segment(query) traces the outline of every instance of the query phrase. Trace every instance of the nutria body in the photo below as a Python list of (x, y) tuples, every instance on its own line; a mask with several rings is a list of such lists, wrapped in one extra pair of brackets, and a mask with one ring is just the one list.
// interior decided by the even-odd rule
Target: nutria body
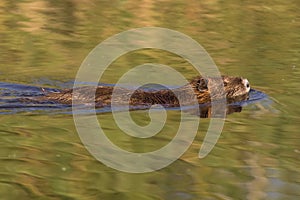
[[(111, 104), (113, 92), (121, 95), (114, 99), (114, 104), (128, 104), (133, 106), (138, 105), (149, 105), (160, 104), (166, 107), (177, 107), (183, 104), (187, 104), (191, 101), (196, 98), (199, 104), (209, 103), (213, 97), (214, 100), (222, 97), (222, 91), (217, 78), (203, 78), (199, 76), (189, 82), (189, 84), (170, 90), (171, 89), (154, 90), (150, 91), (148, 90), (138, 89), (134, 91), (124, 88), (115, 88), (112, 86), (98, 86), (97, 88), (87, 87), (79, 87), (81, 88), (63, 90), (56, 93), (49, 93), (39, 98), (39, 100), (45, 100), (65, 104), (72, 104), (72, 95), (76, 100), (76, 102), (83, 103), (91, 102), (94, 99), (96, 107), (101, 107), (110, 106)], [(232, 102), (244, 100), (248, 98), (248, 94), (250, 90), (250, 86), (248, 80), (240, 77), (222, 76), (224, 88), (223, 92), (227, 99), (227, 102), (231, 103)], [(179, 97), (181, 104), (179, 102), (178, 97)], [(94, 91), (96, 92), (94, 96)]]

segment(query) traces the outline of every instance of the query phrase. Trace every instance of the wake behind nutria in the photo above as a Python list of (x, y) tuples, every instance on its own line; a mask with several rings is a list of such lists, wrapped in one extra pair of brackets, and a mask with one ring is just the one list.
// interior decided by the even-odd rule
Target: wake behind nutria
[[(160, 104), (166, 107), (179, 107), (180, 103), (177, 97), (180, 97), (186, 104), (196, 98), (199, 104), (205, 104), (211, 102), (211, 99), (218, 99), (225, 95), (228, 103), (245, 100), (248, 98), (248, 94), (250, 90), (250, 85), (248, 80), (240, 77), (222, 76), (223, 83), (224, 87), (223, 94), (217, 78), (205, 78), (198, 76), (193, 79), (186, 85), (173, 89), (150, 90), (138, 89), (134, 91), (123, 87), (116, 88), (112, 86), (98, 86), (95, 88), (88, 86), (72, 89), (68, 89), (57, 92), (49, 93), (44, 96), (38, 98), (38, 100), (49, 101), (65, 104), (72, 104), (72, 98), (73, 94), (77, 94), (74, 97), (76, 101), (84, 104), (93, 100), (95, 101), (95, 106), (99, 108), (100, 107), (110, 106), (111, 104), (113, 92), (119, 91), (121, 95), (116, 99), (114, 99), (114, 103), (122, 105), (127, 104), (134, 106), (143, 105), (149, 106), (157, 104)], [(124, 99), (128, 99), (130, 101), (125, 101)], [(215, 91), (213, 95), (211, 91)]]

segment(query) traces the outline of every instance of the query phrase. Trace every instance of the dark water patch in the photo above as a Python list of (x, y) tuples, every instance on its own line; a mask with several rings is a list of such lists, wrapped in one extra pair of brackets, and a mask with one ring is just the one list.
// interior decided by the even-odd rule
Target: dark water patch
[(56, 92), (60, 90), (56, 89), (50, 88), (45, 88), (27, 85), (11, 83), (0, 82), (0, 92), (1, 98), (0, 100), (2, 100), (2, 97), (6, 97), (4, 96), (11, 97), (23, 97), (30, 96), (28, 97), (37, 96), (41, 96), (45, 94), (45, 92)]

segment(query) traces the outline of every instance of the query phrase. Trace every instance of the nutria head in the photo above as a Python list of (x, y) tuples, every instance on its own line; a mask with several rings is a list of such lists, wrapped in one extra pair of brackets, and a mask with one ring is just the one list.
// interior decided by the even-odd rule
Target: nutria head
[(224, 85), (224, 88), (227, 95), (227, 97), (232, 97), (241, 96), (249, 93), (250, 89), (250, 84), (248, 80), (241, 77), (236, 77), (222, 76)]
[[(210, 101), (211, 96), (212, 94), (213, 96), (212, 91), (214, 92), (214, 97), (217, 98), (222, 97), (222, 87), (217, 80), (219, 79), (217, 78), (204, 78), (199, 76), (199, 77), (194, 78), (190, 83), (194, 89), (195, 92), (198, 98), (198, 100), (201, 100), (200, 103), (207, 101)], [(227, 99), (231, 101), (235, 99), (238, 100), (244, 100), (248, 98), (248, 94), (250, 90), (250, 85), (248, 80), (241, 77), (222, 76), (223, 83), (225, 95)]]

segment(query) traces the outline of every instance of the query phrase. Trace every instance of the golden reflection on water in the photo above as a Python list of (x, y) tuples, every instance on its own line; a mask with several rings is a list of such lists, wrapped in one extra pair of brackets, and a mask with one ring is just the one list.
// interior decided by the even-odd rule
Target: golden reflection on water
[[(34, 84), (40, 80), (58, 80), (62, 82), (73, 80), (82, 61), (95, 46), (108, 37), (128, 29), (146, 26), (159, 26), (176, 30), (188, 35), (203, 45), (215, 61), (223, 74), (242, 76), (248, 79), (253, 87), (262, 90), (274, 100), (273, 105), (266, 105), (262, 102), (245, 107), (243, 113), (235, 113), (227, 117), (223, 132), (214, 150), (205, 159), (199, 160), (197, 156), (210, 119), (202, 119), (196, 139), (187, 152), (177, 161), (168, 167), (150, 174), (128, 174), (116, 171), (105, 166), (94, 159), (82, 145), (75, 131), (73, 120), (71, 115), (37, 114), (29, 113), (0, 115), (0, 196), (7, 199), (34, 199), (38, 198), (57, 199), (229, 199), (297, 199), (300, 195), (299, 151), (299, 109), (300, 39), (299, 2), (294, 0), (265, 2), (259, 1), (242, 2), (238, 1), (172, 1), (168, 0), (118, 1), (71, 0), (67, 1), (0, 1), (0, 82), (12, 82)], [(153, 62), (170, 65), (189, 78), (195, 75), (188, 62), (169, 53), (156, 50), (141, 50), (124, 56), (115, 61), (103, 77), (103, 81), (112, 83), (131, 67), (148, 62)], [(167, 125), (165, 133), (161, 133), (150, 141), (135, 140), (123, 135), (110, 120), (111, 114), (98, 116), (105, 122), (104, 126), (111, 139), (122, 147), (134, 151), (148, 151), (164, 145), (174, 137), (175, 126)], [(178, 113), (170, 110), (169, 115), (171, 121), (177, 117)], [(135, 119), (143, 124), (147, 117), (140, 116)]]

